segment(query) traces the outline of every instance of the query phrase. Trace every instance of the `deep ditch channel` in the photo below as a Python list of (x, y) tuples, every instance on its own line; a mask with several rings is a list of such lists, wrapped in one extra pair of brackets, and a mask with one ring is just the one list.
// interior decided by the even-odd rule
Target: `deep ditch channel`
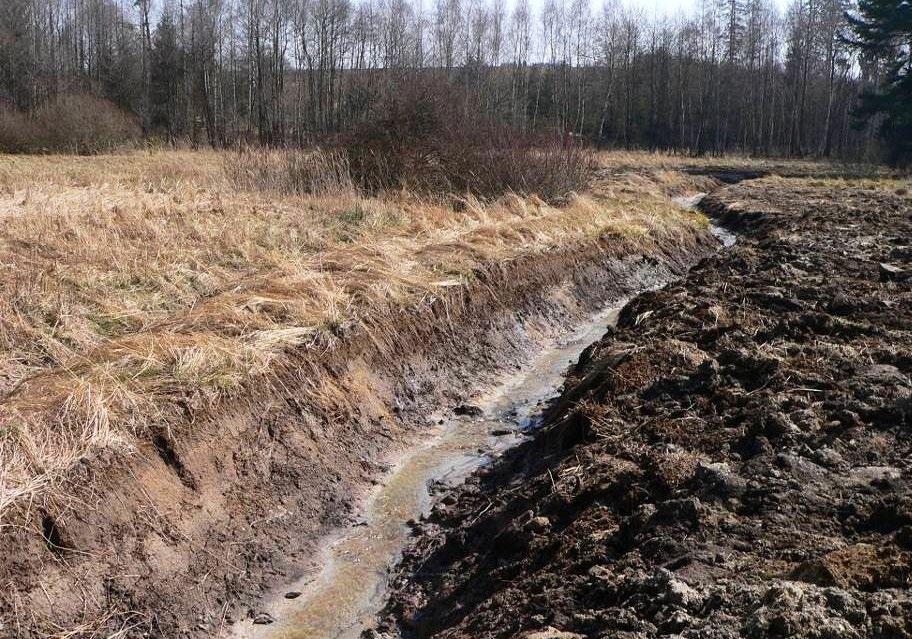
[[(284, 599), (289, 591), (316, 591), (336, 605), (331, 577), (360, 562), (346, 561), (344, 546), (350, 532), (372, 545), (376, 541), (367, 531), (385, 531), (371, 569), (349, 578), (365, 588), (346, 589), (345, 615), (329, 612), (335, 624), (324, 636), (335, 636), (381, 605), (386, 570), (405, 537), (407, 519), (419, 517), (431, 501), (420, 492), (429, 476), (453, 482), (509, 445), (524, 441), (522, 434), (492, 434), (493, 430), (522, 430), (523, 406), (499, 408), (495, 397), (523, 385), (534, 399), (532, 409), (559, 384), (559, 376), (545, 379), (550, 356), (559, 370), (608, 326), (604, 313), (627, 297), (682, 276), (694, 263), (718, 250), (719, 244), (695, 216), (686, 216), (646, 234), (610, 230), (580, 243), (477, 267), (465, 287), (451, 287), (408, 308), (392, 308), (380, 324), (358, 323), (330, 348), (294, 351), (269, 384), (254, 385), (221, 410), (179, 404), (193, 430), (174, 440), (158, 439), (117, 464), (104, 457), (86, 460), (72, 480), (73, 508), (49, 506), (24, 515), (37, 520), (30, 526), (7, 527), (0, 539), (0, 579), (7, 587), (0, 592), (0, 636), (10, 627), (21, 637), (45, 637), (60, 628), (88, 628), (87, 632), (173, 637), (227, 636), (233, 629), (278, 628), (295, 617), (291, 610), (309, 598)], [(386, 515), (383, 491), (402, 490), (401, 512)], [(589, 325), (596, 331), (571, 344), (573, 332)], [(480, 422), (486, 409), (488, 418), (506, 417), (506, 424)], [(707, 180), (690, 180), (688, 188), (705, 188)], [(449, 440), (463, 451), (443, 453)], [(538, 360), (536, 375), (522, 376)]]
[[(578, 321), (576, 325), (540, 342), (538, 352), (512, 373), (501, 375), (463, 404), (429, 415), (433, 427), (427, 431), (424, 441), (404, 454), (363, 503), (361, 516), (352, 525), (324, 539), (316, 569), (297, 581), (275, 589), (253, 613), (233, 626), (235, 638), (288, 639), (354, 639), (376, 627), (377, 615), (389, 599), (389, 571), (400, 559), (416, 523), (427, 515), (436, 503), (452, 504), (454, 490), (474, 473), (481, 472), (512, 449), (533, 439), (550, 403), (559, 396), (569, 366), (573, 365), (582, 353), (614, 326), (628, 299), (616, 299)], [(723, 228), (711, 224), (710, 230), (722, 249), (731, 247), (736, 237)], [(684, 209), (696, 209), (705, 192), (674, 199)], [(663, 286), (679, 275), (670, 275), (649, 281), (645, 288), (631, 291), (634, 295)]]
[(410, 524), (429, 512), (435, 498), (465, 480), (471, 473), (531, 436), (540, 421), (544, 406), (558, 394), (567, 366), (576, 360), (583, 349), (602, 336), (617, 319), (623, 300), (586, 319), (571, 335), (544, 344), (533, 360), (466, 404), (430, 418), (436, 424), (425, 440), (401, 459), (367, 501), (362, 518), (350, 528), (328, 539), (319, 562), (324, 567), (315, 575), (308, 576), (262, 607), (269, 611), (237, 624), (236, 637), (290, 638), (355, 638), (374, 624), (374, 617), (386, 601), (389, 568), (398, 560), (409, 536)]
[[(330, 349), (295, 352), (271, 384), (250, 388), (222, 411), (185, 406), (193, 434), (173, 440), (158, 439), (132, 457), (114, 465), (104, 458), (86, 460), (73, 480), (73, 499), (86, 508), (64, 509), (65, 517), (40, 516), (34, 527), (9, 528), (0, 540), (0, 552), (10, 560), (0, 566), (0, 579), (9, 587), (0, 594), (0, 619), (13, 619), (20, 637), (44, 637), (57, 627), (152, 636), (203, 636), (351, 637), (372, 626), (390, 591), (389, 570), (401, 556), (412, 557), (410, 539), (440, 507), (451, 509), (464, 486), (494, 472), (505, 458), (539, 440), (540, 424), (548, 424), (549, 399), (559, 394), (565, 370), (612, 326), (624, 300), (679, 280), (696, 264), (717, 254), (733, 238), (684, 214), (680, 220), (643, 235), (609, 230), (580, 244), (478, 267), (466, 287), (454, 287), (411, 308), (391, 310), (391, 325), (356, 325)], [(717, 182), (704, 175), (686, 179), (680, 189), (710, 190)], [(483, 522), (491, 513), (481, 508), (462, 523)]]
[(738, 234), (737, 244), (698, 263), (684, 278), (630, 301), (613, 329), (583, 353), (535, 435), (484, 473), (475, 475), (420, 522), (392, 581), (391, 596), (374, 637), (505, 639), (647, 638), (664, 636), (712, 638), (905, 639), (912, 637), (912, 252), (912, 199), (905, 188), (812, 180), (779, 179), (724, 187), (709, 194), (700, 207)]

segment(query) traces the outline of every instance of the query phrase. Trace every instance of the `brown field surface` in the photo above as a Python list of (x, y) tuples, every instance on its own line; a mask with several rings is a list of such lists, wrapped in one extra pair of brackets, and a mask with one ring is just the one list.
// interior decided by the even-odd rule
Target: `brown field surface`
[(470, 197), (422, 198), (404, 191), (367, 198), (347, 188), (323, 189), (320, 195), (289, 195), (267, 180), (238, 179), (237, 158), (216, 152), (167, 151), (98, 156), (0, 156), (0, 474), (0, 519), (12, 504), (29, 502), (54, 489), (67, 471), (87, 457), (99, 454), (129, 455), (154, 422), (165, 422), (161, 408), (182, 400), (211, 406), (253, 382), (268, 384), (283, 355), (294, 349), (331, 349), (356, 323), (381, 333), (391, 328), (391, 313), (470, 282), (477, 268), (616, 234), (631, 240), (681, 225), (706, 225), (701, 215), (681, 211), (668, 196), (696, 188), (697, 179), (676, 171), (693, 161), (646, 154), (603, 154), (589, 189), (554, 207), (534, 197), (507, 196), (486, 203)]

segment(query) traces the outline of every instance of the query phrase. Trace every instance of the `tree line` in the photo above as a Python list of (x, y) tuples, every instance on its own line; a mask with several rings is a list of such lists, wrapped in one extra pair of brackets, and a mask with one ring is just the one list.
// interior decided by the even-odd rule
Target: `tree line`
[(4, 0), (0, 4), (0, 104), (28, 113), (64, 94), (87, 93), (103, 97), (136, 116), (146, 136), (224, 147), (241, 143), (301, 144), (343, 134), (365, 120), (384, 99), (416, 84), (434, 81), (468, 98), (463, 103), (492, 119), (528, 132), (552, 132), (579, 137), (600, 145), (718, 154), (735, 151), (771, 155), (867, 158), (878, 152), (874, 125), (855, 126), (852, 114), (860, 94), (877, 86), (895, 62), (883, 49), (857, 47), (850, 42), (846, 0), (794, 0), (783, 13), (769, 0), (705, 0), (689, 15), (654, 17), (609, 0), (597, 7), (588, 0), (546, 0), (539, 11), (523, 0), (509, 6), (495, 0), (435, 0), (429, 8), (417, 0)]

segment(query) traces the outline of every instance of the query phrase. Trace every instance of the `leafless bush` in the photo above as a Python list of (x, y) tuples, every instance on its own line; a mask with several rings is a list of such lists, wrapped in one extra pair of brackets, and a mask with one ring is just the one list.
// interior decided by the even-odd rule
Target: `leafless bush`
[(89, 95), (69, 95), (62, 96), (38, 109), (35, 115), (36, 126), (39, 135), (38, 144), (42, 149), (53, 151), (66, 151), (84, 154), (91, 154), (111, 150), (118, 147), (135, 143), (141, 137), (141, 130), (136, 120), (108, 100)]
[(344, 192), (354, 189), (346, 157), (340, 151), (319, 149), (309, 150), (293, 149), (273, 150), (258, 148), (242, 148), (226, 157), (225, 170), (232, 183), (239, 188), (290, 194), (322, 194)]
[(0, 151), (8, 153), (21, 153), (28, 152), (35, 138), (34, 125), (31, 119), (28, 115), (13, 108), (4, 106), (0, 108)]
[(571, 192), (583, 190), (590, 177), (595, 156), (569, 136), (533, 136), (475, 115), (481, 111), (444, 83), (419, 82), (391, 96), (359, 128), (324, 148), (271, 150), (245, 146), (230, 156), (225, 165), (227, 175), (237, 187), (295, 194), (313, 194), (357, 190), (371, 194), (402, 188), (431, 195), (469, 194), (485, 199), (495, 198), (503, 194), (536, 195), (549, 202), (559, 201)]
[(354, 181), (361, 187), (370, 192), (401, 187), (432, 193), (467, 193), (486, 198), (512, 192), (524, 195), (535, 194), (547, 200), (559, 200), (568, 193), (583, 188), (589, 178), (593, 162), (593, 155), (568, 136), (533, 136), (475, 115), (481, 111), (443, 84), (423, 83), (389, 98), (367, 122), (345, 140), (344, 147)]
[(0, 150), (13, 153), (67, 152), (82, 154), (93, 154), (111, 150), (123, 146), (135, 144), (141, 136), (141, 129), (134, 118), (107, 100), (89, 95), (80, 94), (61, 96), (41, 106), (29, 115), (8, 108), (0, 111)]
[(559, 201), (569, 193), (581, 190), (590, 178), (594, 160), (590, 151), (568, 139), (546, 138), (535, 140), (510, 132), (489, 136), (486, 143), (460, 149), (457, 145), (442, 167), (447, 172), (447, 181), (453, 190), (471, 192), (482, 197), (495, 196), (512, 191), (521, 195), (537, 195), (547, 201)]

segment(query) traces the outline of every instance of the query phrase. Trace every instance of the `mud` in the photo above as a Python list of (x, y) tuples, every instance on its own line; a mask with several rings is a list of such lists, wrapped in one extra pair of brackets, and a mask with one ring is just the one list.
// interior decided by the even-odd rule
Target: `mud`
[(474, 476), (423, 520), (401, 566), (378, 635), (568, 639), (583, 637), (912, 637), (912, 312), (912, 200), (905, 194), (797, 180), (767, 179), (725, 187), (707, 197), (701, 205), (739, 237), (724, 253), (704, 259), (682, 282), (638, 297), (622, 311), (618, 326), (583, 354), (538, 435), (487, 473)]
[[(340, 639), (357, 638), (363, 629), (369, 628), (386, 599), (389, 568), (396, 562), (409, 537), (409, 522), (427, 513), (434, 496), (461, 483), (475, 470), (483, 466), (530, 435), (538, 425), (547, 402), (556, 397), (569, 363), (615, 322), (623, 304), (615, 301), (610, 307), (589, 318), (568, 337), (545, 342), (529, 364), (499, 380), (497, 385), (463, 405), (430, 418), (437, 426), (427, 433), (425, 441), (408, 452), (371, 495), (359, 522), (325, 544), (325, 559), (320, 573), (292, 584), (261, 606), (271, 623), (238, 622), (233, 630), (235, 637), (249, 639)], [(301, 593), (289, 599), (286, 592)]]
[(319, 541), (335, 530), (355, 525), (368, 497), (406, 449), (434, 434), (430, 414), (465, 404), (472, 393), (490, 385), (499, 375), (526, 365), (545, 342), (563, 334), (608, 302), (682, 274), (693, 262), (715, 250), (717, 243), (706, 230), (694, 226), (673, 229), (668, 237), (629, 238), (610, 235), (570, 249), (492, 265), (475, 273), (473, 284), (408, 309), (391, 308), (383, 317), (367, 318), (320, 351), (300, 352), (265, 382), (241, 390), (231, 402), (215, 411), (188, 396), (162, 416), (161, 436), (125, 460), (87, 459), (73, 480), (72, 499), (34, 504), (4, 521), (0, 543), (0, 637), (74, 636), (226, 636), (235, 622), (260, 616), (267, 596), (316, 572), (319, 566)]

